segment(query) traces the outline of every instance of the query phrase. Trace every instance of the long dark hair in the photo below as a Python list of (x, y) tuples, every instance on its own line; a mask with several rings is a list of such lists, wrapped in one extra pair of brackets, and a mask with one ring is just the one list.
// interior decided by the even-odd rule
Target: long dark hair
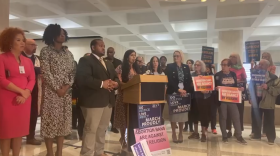
[(206, 74), (213, 75), (214, 75), (212, 69), (212, 65), (210, 64), (204, 64), (206, 65), (206, 69), (209, 68), (210, 69), (210, 73), (208, 73)]
[[(149, 69), (152, 73), (157, 72), (160, 74), (162, 73), (162, 68), (160, 66), (160, 61), (158, 57), (157, 56), (153, 56), (150, 60), (150, 64)], [(157, 71), (154, 71), (153, 66), (154, 66), (153, 61), (154, 58), (156, 58), (158, 62), (158, 66)]]
[[(131, 50), (127, 50), (124, 55), (123, 59), (122, 68), (122, 72), (121, 76), (122, 78), (122, 82), (126, 83), (127, 82), (129, 81), (128, 74), (129, 76), (130, 69), (129, 60), (128, 62), (129, 57), (132, 53), (136, 53), (135, 50), (129, 49)], [(132, 66), (132, 67), (138, 75), (139, 72), (138, 70), (138, 66), (135, 61)]]

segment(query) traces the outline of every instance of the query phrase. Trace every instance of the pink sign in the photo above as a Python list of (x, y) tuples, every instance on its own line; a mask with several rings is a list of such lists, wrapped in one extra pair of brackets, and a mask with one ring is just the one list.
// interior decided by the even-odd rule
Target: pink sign
[(154, 155), (157, 153), (161, 153), (159, 154), (163, 156), (166, 155), (171, 155), (171, 151), (169, 142), (165, 126), (163, 124), (162, 126), (158, 126), (141, 129), (134, 129), (134, 131), (136, 142), (139, 142), (146, 139), (148, 146), (153, 156)]

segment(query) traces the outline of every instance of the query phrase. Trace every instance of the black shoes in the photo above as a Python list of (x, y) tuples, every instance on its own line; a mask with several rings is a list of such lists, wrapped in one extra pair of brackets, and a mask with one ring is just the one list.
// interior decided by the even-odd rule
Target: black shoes
[(242, 136), (241, 136), (237, 138), (237, 142), (244, 145), (247, 145), (247, 143), (243, 138)]
[(230, 130), (227, 134), (227, 138), (231, 138), (232, 136), (232, 132)]
[(111, 128), (111, 132), (115, 133), (119, 133), (118, 129), (115, 128)]
[(187, 138), (190, 139), (200, 139), (200, 137), (199, 133), (193, 133)]
[(227, 137), (223, 137), (222, 141), (227, 144), (228, 142), (228, 138)]

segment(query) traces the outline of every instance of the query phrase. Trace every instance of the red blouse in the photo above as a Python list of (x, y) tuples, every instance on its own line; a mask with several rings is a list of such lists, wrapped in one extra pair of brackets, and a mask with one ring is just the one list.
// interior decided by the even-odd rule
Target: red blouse
[(237, 80), (242, 80), (240, 81), (246, 80), (247, 76), (244, 68), (243, 66), (241, 69), (230, 68), (230, 71), (235, 72), (237, 77)]

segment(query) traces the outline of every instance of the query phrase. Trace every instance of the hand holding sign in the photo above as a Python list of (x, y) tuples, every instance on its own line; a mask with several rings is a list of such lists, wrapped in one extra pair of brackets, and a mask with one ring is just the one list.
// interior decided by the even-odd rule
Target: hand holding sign
[(185, 90), (181, 89), (178, 90), (178, 91), (182, 97), (186, 96), (186, 94), (187, 94)]
[(262, 89), (268, 90), (266, 89), (268, 88), (267, 84), (263, 84), (261, 85)]

